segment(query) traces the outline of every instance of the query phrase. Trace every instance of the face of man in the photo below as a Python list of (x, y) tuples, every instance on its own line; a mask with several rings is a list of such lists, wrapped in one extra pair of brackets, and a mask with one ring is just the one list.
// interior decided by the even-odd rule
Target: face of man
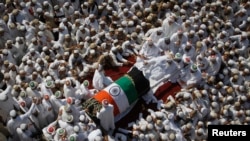
[(153, 41), (152, 40), (148, 40), (148, 44), (151, 48), (153, 45)]

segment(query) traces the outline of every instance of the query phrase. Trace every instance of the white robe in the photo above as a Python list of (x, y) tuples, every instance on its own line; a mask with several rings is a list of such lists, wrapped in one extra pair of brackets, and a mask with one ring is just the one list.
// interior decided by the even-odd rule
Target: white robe
[(109, 131), (115, 129), (114, 119), (114, 115), (113, 112), (114, 108), (113, 105), (110, 104), (106, 107), (103, 106), (99, 112), (97, 114), (97, 118), (101, 119), (100, 120), (100, 123), (103, 128), (107, 131)]

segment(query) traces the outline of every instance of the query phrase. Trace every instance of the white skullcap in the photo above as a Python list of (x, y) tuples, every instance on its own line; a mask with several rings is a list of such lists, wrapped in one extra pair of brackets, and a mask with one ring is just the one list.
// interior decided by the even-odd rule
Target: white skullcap
[(167, 141), (168, 139), (167, 133), (163, 133), (159, 135), (161, 136), (160, 137), (162, 141)]
[(40, 26), (39, 24), (39, 29), (42, 30), (46, 29), (45, 28), (45, 27), (42, 23)]
[(148, 122), (152, 122), (152, 120), (153, 120), (151, 115), (148, 115), (146, 118), (147, 123)]
[(128, 8), (124, 8), (123, 12), (127, 13), (129, 11)]
[(61, 24), (60, 26), (59, 24), (59, 29), (64, 29), (65, 27), (65, 26)]
[(176, 138), (176, 136), (174, 132), (171, 132), (169, 135), (169, 139), (171, 140), (175, 140)]
[(84, 29), (84, 26), (80, 26), (79, 29), (82, 30)]
[(107, 10), (110, 11), (114, 10), (113, 9), (111, 6), (107, 6)]
[(79, 132), (80, 129), (79, 126), (75, 125), (74, 128), (74, 132)]
[(150, 130), (152, 130), (154, 127), (152, 123), (148, 123), (147, 125), (147, 129)]
[(214, 111), (212, 111), (211, 110), (210, 115), (212, 118), (216, 118), (217, 117), (217, 113)]
[(189, 94), (191, 93), (185, 92), (183, 96), (184, 99), (189, 99), (191, 95)]
[(54, 8), (56, 10), (60, 9), (59, 8), (59, 5), (55, 5)]
[(39, 36), (43, 36), (44, 34), (44, 32), (43, 31), (39, 31), (38, 34)]
[(27, 127), (27, 124), (23, 123), (21, 125), (20, 123), (20, 128), (23, 130), (27, 129), (28, 125)]
[(184, 114), (181, 110), (179, 113), (178, 111), (178, 116), (182, 118), (184, 118)]
[(17, 114), (15, 110), (11, 110), (10, 112), (10, 116), (13, 117), (15, 117)]
[(139, 134), (139, 139), (141, 140), (145, 140), (145, 135), (142, 133)]
[(174, 119), (174, 114), (173, 113), (169, 113), (168, 116), (169, 121), (170, 120)]
[(211, 91), (212, 94), (216, 95), (217, 94), (217, 90), (214, 88), (212, 88)]
[(214, 109), (215, 108), (219, 106), (217, 102), (212, 102), (211, 105)]
[(118, 31), (123, 31), (123, 28), (119, 27), (121, 28), (118, 28)]
[(30, 40), (33, 42), (37, 41), (38, 40), (34, 37)]
[(140, 130), (142, 131), (146, 131), (146, 125), (144, 124), (140, 126)]
[(49, 48), (46, 46), (45, 45), (42, 49), (43, 51), (47, 51)]
[(90, 14), (89, 17), (90, 18), (94, 18), (94, 14)]
[(229, 102), (234, 100), (234, 99), (231, 95), (227, 97), (227, 101)]
[(95, 50), (93, 49), (91, 49), (90, 52), (90, 54), (95, 54)]
[(85, 72), (89, 72), (89, 67), (85, 66), (83, 71)]
[(239, 98), (244, 102), (248, 101), (247, 100), (247, 97), (244, 95), (243, 95)]
[(134, 24), (134, 22), (133, 21), (129, 21), (128, 24), (129, 26), (133, 26)]
[(126, 22), (125, 20), (121, 22), (122, 27), (123, 26), (127, 26), (127, 20)]
[(37, 14), (38, 13), (41, 13), (42, 11), (42, 7), (41, 9), (40, 7), (36, 9)]

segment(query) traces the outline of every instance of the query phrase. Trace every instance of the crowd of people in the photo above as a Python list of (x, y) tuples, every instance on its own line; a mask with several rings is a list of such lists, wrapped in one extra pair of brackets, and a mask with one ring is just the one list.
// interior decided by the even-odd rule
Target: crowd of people
[[(12, 0), (7, 0), (0, 3), (0, 65), (1, 69), (0, 98), (0, 115), (1, 119), (0, 138), (4, 140), (15, 141), (53, 140), (58, 141), (64, 140), (77, 141), (87, 140), (92, 141), (105, 140), (186, 141), (199, 141), (207, 139), (207, 125), (250, 125), (250, 94), (249, 89), (250, 71), (249, 56), (250, 4), (249, 0), (131, 0)], [(128, 128), (122, 128), (116, 129), (112, 114), (113, 107), (105, 99), (102, 103), (102, 107), (97, 116), (101, 122), (97, 124), (88, 116), (87, 111), (80, 105), (114, 81), (105, 72), (105, 68), (119, 67), (133, 64), (140, 69), (149, 80), (153, 91), (161, 84), (167, 81), (180, 84), (182, 88), (175, 96), (169, 96), (166, 101), (157, 101), (153, 94), (143, 97), (148, 102), (157, 102), (158, 110), (147, 109), (149, 114), (145, 117), (141, 113), (137, 120), (128, 124)], [(127, 58), (132, 57), (136, 58), (136, 62), (132, 62)]]

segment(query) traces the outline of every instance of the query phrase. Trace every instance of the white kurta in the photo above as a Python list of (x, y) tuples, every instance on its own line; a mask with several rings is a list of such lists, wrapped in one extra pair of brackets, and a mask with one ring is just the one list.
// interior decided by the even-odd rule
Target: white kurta
[(103, 106), (99, 112), (97, 114), (97, 118), (101, 119), (100, 120), (101, 126), (107, 131), (109, 131), (115, 129), (114, 119), (114, 115), (113, 112), (114, 108), (113, 105), (110, 104), (106, 107)]

